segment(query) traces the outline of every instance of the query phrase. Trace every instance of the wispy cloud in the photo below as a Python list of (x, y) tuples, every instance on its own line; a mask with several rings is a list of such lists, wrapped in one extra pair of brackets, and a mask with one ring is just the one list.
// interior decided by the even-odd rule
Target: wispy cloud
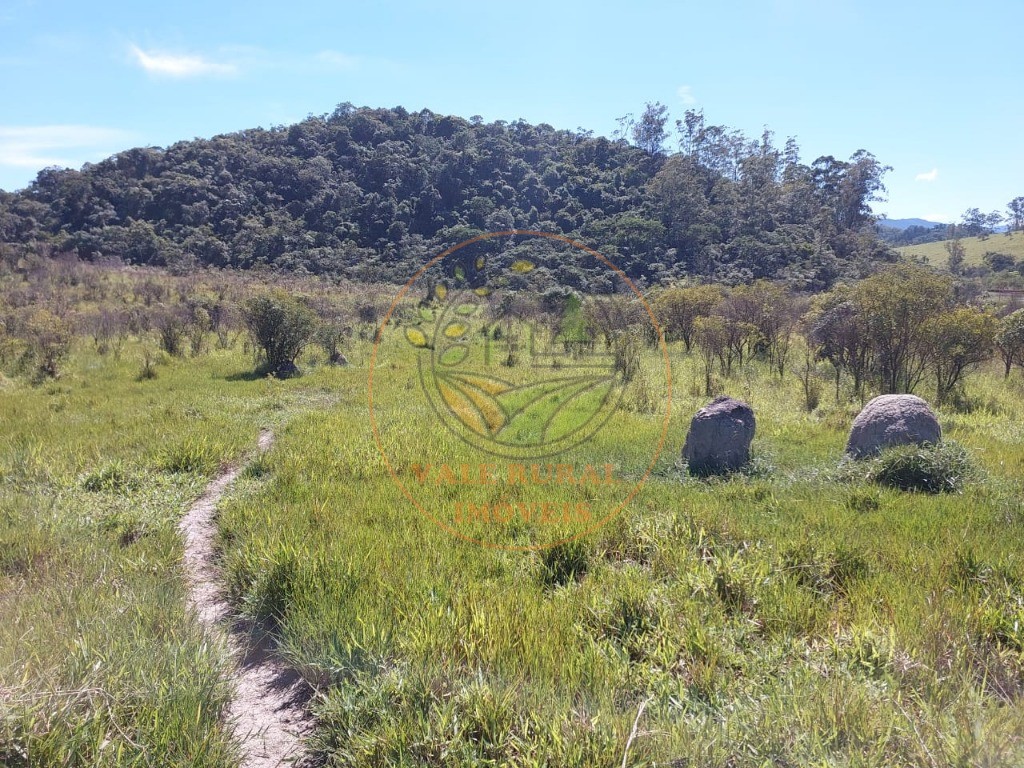
[(208, 76), (224, 76), (236, 74), (239, 68), (235, 63), (215, 61), (196, 54), (176, 54), (154, 51), (145, 51), (133, 44), (129, 48), (137, 64), (150, 74), (175, 78), (186, 78)]
[(74, 166), (106, 156), (130, 140), (133, 135), (123, 130), (81, 125), (51, 125), (47, 126), (0, 126), (0, 166), (19, 168), (40, 169), (51, 165)]
[(939, 169), (934, 167), (931, 171), (919, 173), (915, 176), (915, 181), (932, 182), (936, 181), (939, 175)]
[(695, 105), (698, 101), (692, 92), (692, 86), (688, 85), (682, 85), (677, 88), (677, 95), (684, 105), (689, 106)]
[(219, 77), (258, 73), (262, 71), (284, 71), (299, 72), (322, 71), (352, 71), (360, 67), (365, 61), (360, 57), (328, 48), (315, 53), (291, 54), (273, 51), (251, 46), (220, 46), (213, 55), (174, 53), (156, 49), (144, 50), (134, 43), (128, 48), (135, 63), (151, 75), (179, 79), (206, 77)]
[(335, 69), (350, 70), (359, 66), (360, 62), (359, 57), (333, 50), (325, 50), (315, 54), (315, 59), (318, 63)]

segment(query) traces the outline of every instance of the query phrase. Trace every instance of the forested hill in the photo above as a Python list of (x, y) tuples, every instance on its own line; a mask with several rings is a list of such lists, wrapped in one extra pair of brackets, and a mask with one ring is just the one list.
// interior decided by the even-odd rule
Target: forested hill
[[(21, 193), (0, 192), (0, 242), (52, 241), (87, 258), (118, 256), (127, 262), (188, 268), (196, 264), (246, 268), (261, 265), (372, 280), (404, 281), (425, 259), (477, 232), (521, 228), (564, 233), (599, 249), (633, 277), (649, 283), (694, 274), (733, 284), (761, 277), (788, 279), (797, 287), (822, 288), (843, 274), (864, 273), (875, 260), (893, 257), (874, 233), (869, 205), (880, 190), (885, 167), (863, 150), (845, 162), (829, 156), (804, 164), (794, 141), (776, 147), (769, 132), (754, 141), (729, 128), (707, 124), (702, 113), (689, 111), (673, 131), (665, 108), (654, 104), (616, 140), (519, 121), (487, 123), (420, 110), (355, 108), (346, 103), (327, 116), (311, 117), (293, 126), (250, 130), (158, 148), (135, 148), (79, 170), (47, 169)], [(566, 279), (586, 282), (585, 265)]]

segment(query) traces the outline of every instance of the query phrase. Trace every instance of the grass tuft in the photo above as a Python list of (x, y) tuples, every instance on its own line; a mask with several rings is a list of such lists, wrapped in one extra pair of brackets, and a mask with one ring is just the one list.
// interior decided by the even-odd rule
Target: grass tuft
[(572, 581), (582, 579), (589, 569), (591, 557), (591, 548), (579, 539), (566, 542), (562, 542), (541, 552), (541, 574), (542, 582), (547, 586), (564, 586)]
[(905, 491), (917, 491), (935, 494), (960, 492), (974, 474), (974, 467), (967, 452), (956, 443), (948, 441), (935, 446), (903, 446), (887, 450), (877, 459), (872, 474), (872, 480), (884, 486)]

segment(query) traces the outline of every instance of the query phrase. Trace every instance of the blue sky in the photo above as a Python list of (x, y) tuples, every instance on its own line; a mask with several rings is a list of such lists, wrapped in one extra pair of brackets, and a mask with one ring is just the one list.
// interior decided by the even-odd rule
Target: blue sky
[(621, 114), (641, 112), (646, 101), (662, 101), (678, 119), (687, 108), (702, 108), (708, 120), (757, 135), (768, 125), (780, 141), (795, 135), (808, 162), (823, 153), (845, 158), (862, 147), (895, 169), (886, 178), (890, 199), (875, 208), (894, 217), (956, 218), (970, 205), (993, 211), (1024, 192), (1024, 44), (1024, 4), (1016, 0), (978, 0), (973, 3), (855, 0), (779, 0), (712, 2), (429, 2), (378, 0), (363, 2), (97, 3), (0, 0), (0, 189), (22, 188), (47, 164), (77, 166), (132, 146), (156, 145), (252, 127), (285, 124), (330, 111), (341, 102), (510, 120), (519, 119), (610, 134)]

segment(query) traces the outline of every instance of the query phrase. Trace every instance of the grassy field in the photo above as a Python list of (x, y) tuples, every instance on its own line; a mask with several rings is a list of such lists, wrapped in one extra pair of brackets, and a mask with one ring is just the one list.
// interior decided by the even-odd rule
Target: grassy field
[[(236, 765), (236, 751), (221, 718), (225, 702), (222, 649), (211, 647), (185, 613), (177, 519), (219, 465), (250, 448), (261, 426), (277, 424), (316, 393), (300, 396), (294, 386), (245, 376), (246, 361), (238, 352), (213, 353), (199, 360), (158, 365), (156, 379), (139, 381), (141, 350), (130, 344), (118, 359), (82, 349), (61, 380), (35, 387), (7, 380), (0, 392), (0, 723), (0, 764), (12, 766), (162, 765), (219, 766)], [(317, 387), (313, 376), (302, 383), (307, 392)]]
[[(760, 418), (754, 472), (711, 483), (684, 478), (676, 462), (689, 416), (705, 399), (691, 362), (673, 350), (677, 394), (670, 449), (627, 512), (579, 545), (525, 553), (482, 548), (456, 540), (409, 508), (379, 461), (359, 398), (365, 372), (355, 367), (341, 375), (347, 405), (299, 417), (288, 426), (249, 489), (229, 503), (221, 522), (231, 592), (245, 612), (276, 621), (288, 659), (320, 688), (315, 752), (330, 765), (611, 765), (750, 765), (997, 765), (1024, 759), (1022, 538), (1024, 439), (1018, 412), (1023, 382), (986, 375), (972, 384), (982, 403), (972, 414), (944, 414), (947, 435), (970, 449), (985, 476), (960, 496), (934, 497), (880, 489), (838, 468), (853, 406), (804, 412), (795, 380), (778, 381), (755, 369), (725, 384), (728, 391), (751, 402)], [(609, 428), (619, 444), (644, 443), (658, 431), (657, 418), (626, 411)], [(404, 446), (409, 461), (420, 461), (430, 435), (411, 432)], [(538, 525), (506, 529), (510, 543), (544, 537)], [(429, 424), (432, 417), (406, 402), (401, 415), (407, 425)], [(621, 451), (615, 459), (624, 475), (641, 473), (641, 460)], [(390, 386), (407, 390), (411, 358), (390, 377)], [(456, 446), (441, 444), (436, 458), (473, 460)], [(594, 440), (594, 460), (608, 453)]]
[[(961, 242), (965, 250), (965, 265), (970, 266), (982, 265), (984, 254), (990, 251), (1012, 256), (1019, 262), (1024, 259), (1024, 237), (1019, 233), (1007, 233), (1005, 234), (994, 234), (983, 240), (977, 237), (963, 238)], [(926, 259), (926, 263), (940, 268), (948, 265), (948, 254), (944, 247), (947, 240), (929, 243), (902, 247), (896, 250), (905, 258), (916, 257)]]
[[(538, 766), (1007, 765), (1024, 761), (1024, 437), (1021, 374), (1004, 380), (994, 366), (969, 380), (970, 412), (942, 412), (945, 435), (968, 449), (980, 472), (961, 495), (932, 496), (882, 489), (840, 462), (847, 431), (859, 404), (824, 403), (808, 413), (797, 377), (777, 378), (755, 363), (722, 383), (724, 390), (753, 404), (758, 420), (754, 466), (746, 473), (710, 482), (688, 478), (677, 461), (690, 416), (706, 399), (696, 361), (672, 346), (674, 399), (666, 449), (644, 487), (619, 517), (577, 542), (534, 551), (481, 547), (456, 538), (418, 513), (396, 487), (371, 435), (366, 396), (370, 341), (351, 340), (345, 369), (304, 365), (306, 375), (287, 381), (253, 378), (251, 356), (236, 348), (160, 364), (155, 379), (140, 381), (141, 349), (130, 342), (116, 359), (81, 344), (61, 380), (38, 385), (7, 379), (0, 396), (0, 764), (226, 766), (237, 763), (224, 713), (223, 657), (186, 617), (175, 521), (220, 463), (246, 452), (264, 426), (276, 429), (276, 446), (247, 470), (222, 507), (219, 537), (227, 586), (238, 611), (272, 624), (285, 656), (316, 689), (313, 756), (329, 766), (492, 765)], [(480, 461), (464, 443), (439, 435), (434, 415), (417, 393), (416, 352), (394, 331), (385, 337), (377, 406), (393, 464)], [(661, 418), (629, 397), (579, 459), (613, 463), (617, 477), (642, 477)], [(544, 524), (519, 521), (489, 530), (495, 543), (522, 547), (551, 540)], [(557, 498), (599, 504), (611, 490), (565, 487)], [(657, 353), (647, 351), (641, 369), (656, 383)]]

